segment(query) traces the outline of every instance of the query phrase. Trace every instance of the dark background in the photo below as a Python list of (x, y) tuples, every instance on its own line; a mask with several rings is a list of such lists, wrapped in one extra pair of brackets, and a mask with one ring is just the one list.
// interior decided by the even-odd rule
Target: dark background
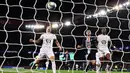
[[(60, 22), (71, 21), (72, 25), (68, 27), (66, 26), (61, 26), (57, 29), (53, 29), (53, 33), (57, 35), (59, 41), (64, 48), (69, 50), (69, 52), (77, 52), (76, 46), (77, 44), (81, 44), (82, 40), (85, 35), (85, 31), (89, 28), (92, 32), (92, 36), (98, 35), (100, 32), (100, 28), (105, 27), (107, 28), (108, 33), (112, 39), (113, 43), (118, 49), (117, 51), (113, 52), (114, 57), (116, 57), (117, 61), (119, 61), (130, 62), (130, 57), (129, 59), (130, 53), (130, 42), (129, 38), (130, 32), (129, 25), (130, 27), (129, 20), (129, 7), (126, 7), (122, 10), (117, 11), (113, 11), (113, 12), (108, 14), (107, 17), (101, 17), (86, 19), (86, 16), (93, 14), (101, 10), (102, 9), (112, 8), (113, 7), (117, 4), (121, 4), (127, 1), (128, 0), (64, 0), (61, 2), (58, 0), (50, 0), (57, 3), (57, 8), (53, 11), (47, 11), (45, 7), (46, 4), (48, 0), (22, 0), (20, 3), (20, 0), (0, 0), (0, 59), (1, 57), (0, 62), (1, 66), (6, 65), (12, 65), (17, 66), (15, 65), (23, 66), (27, 66), (33, 59), (38, 53), (40, 48), (41, 44), (37, 44), (37, 46), (36, 47), (33, 43), (29, 43), (29, 38), (33, 38), (37, 39), (44, 31), (45, 33), (45, 29), (37, 30), (33, 30), (27, 29), (26, 30), (25, 25), (38, 23), (41, 24), (48, 26), (49, 21), (50, 22)], [(57, 53), (58, 52), (58, 48), (57, 48), (53, 50)], [(56, 58), (58, 61), (58, 54), (56, 54)], [(82, 53), (80, 53), (79, 56), (82, 56)]]

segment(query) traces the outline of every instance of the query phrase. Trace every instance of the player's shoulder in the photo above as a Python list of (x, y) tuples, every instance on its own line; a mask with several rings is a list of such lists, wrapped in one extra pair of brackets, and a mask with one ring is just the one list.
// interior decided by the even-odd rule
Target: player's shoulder
[(55, 34), (51, 33), (50, 32), (51, 35), (56, 36)]
[(108, 38), (111, 38), (109, 37), (111, 36), (107, 35)]
[(56, 37), (56, 35), (52, 33), (50, 33), (48, 34), (52, 36), (50, 37)]
[(52, 35), (52, 33), (45, 33), (42, 35)]
[(47, 33), (43, 33), (40, 35), (45, 35)]
[(107, 37), (111, 37), (110, 36), (106, 34), (105, 36)]
[(100, 37), (104, 35), (100, 34), (96, 37)]

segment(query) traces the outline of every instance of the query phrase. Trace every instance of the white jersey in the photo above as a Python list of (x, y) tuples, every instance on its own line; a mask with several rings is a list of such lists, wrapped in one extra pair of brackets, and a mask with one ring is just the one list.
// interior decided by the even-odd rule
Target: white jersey
[(43, 39), (42, 48), (40, 49), (46, 49), (47, 48), (51, 50), (53, 47), (53, 42), (55, 38), (56, 40), (56, 35), (55, 35), (51, 33), (45, 33), (41, 35), (40, 38), (42, 41)]
[(108, 48), (108, 41), (110, 41), (110, 36), (101, 34), (97, 36), (98, 46), (99, 49), (103, 48), (105, 48), (103, 49)]

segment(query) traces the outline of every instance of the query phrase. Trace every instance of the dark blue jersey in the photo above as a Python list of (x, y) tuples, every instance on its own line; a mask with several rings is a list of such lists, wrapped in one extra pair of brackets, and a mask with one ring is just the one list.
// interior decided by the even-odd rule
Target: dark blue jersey
[[(90, 52), (87, 59), (90, 60), (95, 60), (97, 58), (95, 57), (97, 50), (96, 45), (97, 47), (97, 42), (95, 37), (90, 37), (90, 41), (87, 40), (87, 36), (86, 38), (83, 38), (82, 44), (82, 48), (85, 48), (84, 53), (85, 51), (87, 55), (88, 53), (88, 48), (90, 51)], [(91, 47), (89, 47), (89, 46), (90, 46)]]
[(90, 43), (87, 39), (87, 37), (85, 37), (84, 39), (83, 37), (82, 44), (82, 48), (88, 48), (89, 45), (90, 47), (91, 48), (96, 48), (97, 42), (95, 37), (90, 37)]

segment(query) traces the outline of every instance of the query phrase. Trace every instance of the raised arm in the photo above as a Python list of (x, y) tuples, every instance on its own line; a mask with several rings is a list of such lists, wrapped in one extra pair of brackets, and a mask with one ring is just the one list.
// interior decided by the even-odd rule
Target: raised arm
[(30, 42), (38, 44), (39, 43), (43, 40), (44, 36), (43, 34), (42, 34), (39, 39), (35, 40), (31, 39), (29, 40)]
[(115, 45), (114, 46), (111, 39), (109, 39), (110, 45), (110, 47), (112, 47), (116, 50), (117, 49)]
[(41, 39), (40, 38), (37, 40), (30, 39), (29, 41), (33, 43), (37, 43), (36, 44), (41, 42)]

